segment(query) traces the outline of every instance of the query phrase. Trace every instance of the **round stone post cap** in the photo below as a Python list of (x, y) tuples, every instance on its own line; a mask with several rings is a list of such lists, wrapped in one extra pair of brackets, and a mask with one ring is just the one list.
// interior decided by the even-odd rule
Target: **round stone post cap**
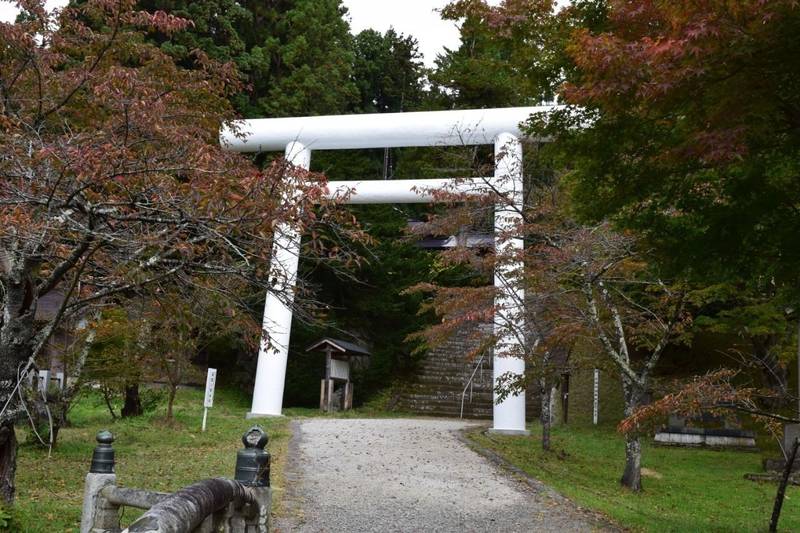
[(115, 441), (113, 434), (108, 430), (102, 430), (97, 433), (96, 437), (96, 441), (100, 444), (110, 445)]
[(268, 442), (269, 438), (266, 432), (260, 426), (256, 425), (245, 432), (241, 440), (246, 448), (253, 448), (264, 449)]

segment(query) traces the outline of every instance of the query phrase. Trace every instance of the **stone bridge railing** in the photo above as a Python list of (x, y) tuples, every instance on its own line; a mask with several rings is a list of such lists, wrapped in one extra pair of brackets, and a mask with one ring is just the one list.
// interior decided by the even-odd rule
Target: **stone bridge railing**
[[(115, 464), (112, 433), (105, 431), (98, 433), (90, 471), (86, 478), (80, 533), (117, 533), (121, 532), (176, 533), (205, 532), (236, 533), (268, 533), (271, 496), (269, 484), (270, 456), (264, 449), (268, 440), (266, 433), (258, 426), (253, 426), (242, 438), (245, 448), (238, 452), (234, 479), (217, 478), (200, 481), (171, 494), (139, 489), (124, 488), (116, 484)], [(120, 524), (120, 509), (127, 506), (147, 510), (144, 514), (124, 529)]]

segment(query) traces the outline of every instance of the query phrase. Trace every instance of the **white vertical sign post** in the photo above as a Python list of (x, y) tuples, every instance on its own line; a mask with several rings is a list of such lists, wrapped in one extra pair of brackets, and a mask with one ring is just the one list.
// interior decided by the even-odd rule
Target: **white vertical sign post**
[(214, 392), (217, 370), (209, 367), (207, 376), (205, 393), (204, 404), (204, 411), (202, 423), (202, 431), (205, 432), (207, 419), (208, 409), (213, 407)]
[(42, 395), (46, 397), (49, 386), (50, 378), (50, 370), (39, 370), (39, 380), (38, 387)]
[(593, 424), (596, 425), (598, 424), (599, 405), (599, 377), (600, 371), (596, 367), (594, 370), (593, 403)]

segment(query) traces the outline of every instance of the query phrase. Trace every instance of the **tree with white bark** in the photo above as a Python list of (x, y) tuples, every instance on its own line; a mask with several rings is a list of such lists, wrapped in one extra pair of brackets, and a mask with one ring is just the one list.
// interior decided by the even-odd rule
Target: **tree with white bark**
[[(604, 223), (591, 227), (580, 227), (569, 233), (567, 238), (553, 247), (553, 253), (562, 259), (556, 270), (565, 288), (573, 312), (559, 318), (562, 322), (574, 320), (586, 329), (598, 350), (615, 366), (621, 377), (625, 417), (630, 416), (649, 401), (653, 375), (667, 347), (682, 334), (689, 319), (684, 310), (685, 293), (680, 286), (670, 286), (659, 278), (646, 261), (646, 256), (639, 248), (639, 244), (633, 237), (613, 231), (609, 224)], [(621, 481), (622, 485), (634, 491), (641, 491), (641, 443), (638, 433), (626, 433), (626, 461)]]
[[(519, 209), (521, 222), (496, 237), (500, 239), (524, 238), (525, 246), (513, 253), (489, 253), (484, 249), (462, 246), (445, 253), (444, 260), (471, 266), (480, 281), (472, 286), (446, 287), (424, 284), (416, 287), (433, 295), (427, 306), (442, 317), (442, 321), (419, 334), (431, 345), (462, 333), (469, 324), (478, 342), (476, 351), (496, 349), (501, 338), (511, 336), (517, 340), (509, 355), (526, 359), (526, 375), (506, 374), (494, 385), (501, 399), (522, 392), (533, 379), (541, 396), (542, 447), (550, 448), (550, 394), (566, 362), (562, 354), (569, 354), (577, 339), (588, 340), (598, 356), (616, 367), (621, 377), (626, 417), (647, 403), (654, 372), (668, 345), (683, 334), (688, 317), (684, 310), (684, 290), (660, 279), (636, 237), (614, 231), (609, 222), (586, 227), (569, 218), (557, 180), (531, 162), (527, 170), (525, 193)], [(471, 220), (480, 220), (504, 197), (501, 185), (487, 180), (488, 193), (477, 200), (447, 191), (438, 192), (453, 201), (453, 205), (416, 231), (431, 232), (455, 231)], [(626, 462), (621, 484), (635, 491), (641, 490), (641, 444), (637, 434), (626, 435)], [(502, 287), (487, 285), (490, 274), (501, 265), (519, 265)], [(495, 303), (499, 290), (510, 298), (509, 304), (500, 309)], [(473, 326), (492, 321), (496, 329), (490, 333)]]

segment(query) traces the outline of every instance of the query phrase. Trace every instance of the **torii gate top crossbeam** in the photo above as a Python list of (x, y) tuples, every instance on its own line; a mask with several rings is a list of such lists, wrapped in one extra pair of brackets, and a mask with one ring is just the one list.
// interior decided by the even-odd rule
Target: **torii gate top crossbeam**
[(239, 152), (258, 152), (284, 150), (289, 143), (296, 141), (313, 150), (357, 149), (432, 146), (457, 146), (491, 144), (500, 133), (509, 133), (516, 136), (522, 135), (519, 125), (534, 113), (554, 110), (552, 106), (490, 109), (394, 113), (242, 120), (233, 123), (238, 136), (228, 127), (223, 128), (220, 134), (220, 144), (231, 150)]

